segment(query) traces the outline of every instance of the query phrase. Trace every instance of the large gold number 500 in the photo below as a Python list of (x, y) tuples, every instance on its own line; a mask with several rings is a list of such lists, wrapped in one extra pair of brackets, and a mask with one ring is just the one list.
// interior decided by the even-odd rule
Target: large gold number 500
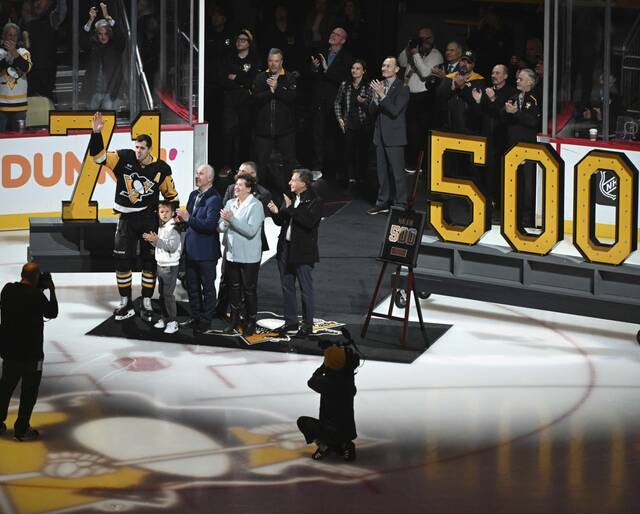
[[(81, 170), (70, 200), (62, 201), (62, 217), (63, 221), (80, 220), (96, 220), (98, 216), (98, 202), (91, 200), (100, 173), (100, 165), (94, 163), (87, 148), (84, 157)], [(67, 135), (70, 130), (84, 130), (92, 128), (93, 112), (50, 112), (49, 131), (51, 135)], [(152, 140), (151, 154), (157, 161), (160, 153), (160, 117), (159, 113), (142, 112), (136, 119), (132, 125), (131, 130), (132, 140), (141, 134), (148, 134)], [(114, 112), (103, 113), (104, 126), (102, 133), (104, 148), (108, 148), (114, 131), (116, 118)]]
[(470, 245), (477, 243), (485, 232), (489, 230), (490, 226), (487, 214), (487, 202), (484, 195), (473, 181), (464, 179), (444, 177), (444, 156), (446, 151), (462, 152), (471, 154), (474, 164), (486, 164), (486, 139), (479, 137), (432, 132), (431, 139), (431, 192), (465, 198), (471, 202), (472, 208), (472, 220), (468, 226), (456, 226), (447, 224), (444, 219), (443, 208), (443, 203), (439, 201), (431, 201), (430, 210), (431, 223), (434, 229), (442, 240)]

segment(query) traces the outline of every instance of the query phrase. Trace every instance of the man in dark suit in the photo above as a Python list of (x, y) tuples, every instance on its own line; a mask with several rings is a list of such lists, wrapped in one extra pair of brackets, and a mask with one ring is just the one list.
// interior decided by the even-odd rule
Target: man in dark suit
[(388, 212), (391, 205), (407, 208), (408, 193), (404, 167), (404, 148), (407, 143), (405, 115), (410, 96), (409, 88), (396, 78), (400, 69), (396, 57), (390, 56), (383, 61), (381, 70), (383, 81), (374, 80), (370, 83), (374, 93), (369, 106), (370, 112), (375, 117), (373, 141), (376, 147), (377, 171), (379, 187), (376, 206), (366, 212), (371, 215)]
[[(334, 108), (334, 103), (340, 84), (346, 80), (350, 80), (350, 69), (354, 59), (349, 52), (343, 48), (347, 38), (347, 33), (342, 27), (335, 27), (328, 38), (329, 48), (325, 51), (311, 57), (316, 81), (313, 93), (312, 105), (313, 119), (312, 125), (314, 148), (314, 159), (312, 168), (316, 170), (329, 171), (325, 170), (327, 153), (326, 148), (334, 156), (341, 156), (343, 152), (334, 150), (341, 140), (339, 136), (340, 130), (335, 117)], [(330, 169), (332, 175), (336, 170)], [(336, 163), (339, 167), (340, 163)]]
[(195, 174), (195, 180), (198, 188), (191, 193), (188, 200), (186, 209), (177, 209), (178, 220), (186, 223), (187, 227), (184, 247), (186, 254), (186, 280), (192, 319), (191, 324), (195, 332), (203, 332), (209, 329), (213, 318), (216, 304), (216, 296), (215, 283), (217, 262), (221, 255), (219, 238), (217, 229), (222, 205), (220, 196), (213, 186), (214, 170), (210, 165), (205, 164), (198, 167)]

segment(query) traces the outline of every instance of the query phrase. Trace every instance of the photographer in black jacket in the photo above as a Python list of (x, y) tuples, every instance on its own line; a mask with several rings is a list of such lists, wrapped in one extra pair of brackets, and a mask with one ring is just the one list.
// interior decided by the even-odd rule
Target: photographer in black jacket
[[(43, 350), (43, 317), (51, 319), (58, 316), (58, 305), (55, 293), (55, 287), (50, 274), (41, 274), (37, 263), (32, 262), (23, 265), (20, 282), (7, 283), (0, 294), (0, 354), (3, 360), (2, 375), (0, 379), (0, 434), (7, 430), (5, 423), (11, 396), (17, 385), (18, 381), (22, 380), (19, 410), (14, 426), (14, 436), (19, 441), (31, 441), (38, 438), (38, 432), (30, 427), (30, 418), (36, 402), (41, 379), (44, 355)], [(43, 289), (49, 289), (49, 300), (43, 293)]]
[[(356, 457), (355, 446), (353, 441), (357, 436), (354, 415), (354, 399), (356, 392), (354, 372), (359, 365), (360, 360), (359, 355), (352, 350), (350, 341), (345, 344), (331, 344), (324, 348), (324, 362), (314, 373), (308, 382), (308, 386), (321, 395), (320, 404), (319, 419), (303, 416), (298, 418), (297, 424), (305, 439), (308, 444), (315, 442), (318, 448), (312, 455), (313, 460), (320, 460), (332, 451), (341, 455), (345, 461), (353, 461)], [(348, 332), (342, 332), (348, 337)]]

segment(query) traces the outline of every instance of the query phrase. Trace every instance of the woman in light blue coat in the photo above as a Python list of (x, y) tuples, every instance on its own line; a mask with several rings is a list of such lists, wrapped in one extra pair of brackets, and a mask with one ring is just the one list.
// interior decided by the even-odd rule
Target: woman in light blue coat
[(264, 222), (264, 211), (262, 203), (252, 194), (257, 185), (255, 177), (247, 173), (241, 172), (236, 175), (234, 191), (236, 197), (229, 200), (221, 211), (220, 215), (219, 230), (223, 235), (223, 243), (226, 253), (226, 276), (230, 289), (229, 299), (231, 315), (231, 321), (227, 332), (233, 333), (240, 324), (240, 308), (241, 298), (244, 297), (245, 309), (245, 321), (243, 335), (248, 336), (255, 334), (257, 311), (257, 280), (262, 254), (261, 230)]

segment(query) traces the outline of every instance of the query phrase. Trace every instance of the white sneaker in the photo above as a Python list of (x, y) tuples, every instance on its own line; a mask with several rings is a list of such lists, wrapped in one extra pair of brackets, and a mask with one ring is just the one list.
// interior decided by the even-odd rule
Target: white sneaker
[(159, 319), (154, 325), (154, 328), (161, 329), (165, 328), (165, 323), (163, 319)]
[(178, 332), (179, 328), (177, 321), (170, 321), (167, 325), (164, 331), (164, 333), (168, 334), (172, 334)]

